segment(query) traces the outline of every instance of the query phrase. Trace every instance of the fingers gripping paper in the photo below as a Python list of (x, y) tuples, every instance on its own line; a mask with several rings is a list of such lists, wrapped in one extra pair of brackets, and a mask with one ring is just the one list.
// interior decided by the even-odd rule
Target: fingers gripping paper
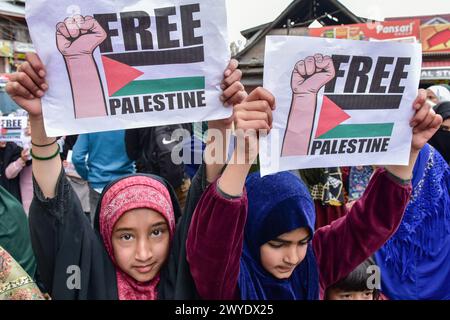
[(47, 78), (49, 89), (42, 101), (47, 134), (53, 136), (210, 120), (230, 117), (231, 110), (223, 107), (219, 99), (221, 93), (220, 84), (229, 59), (227, 34), (225, 1), (149, 0), (57, 0), (26, 1), (26, 16), (32, 39), (37, 52), (47, 69)]
[(274, 128), (269, 135), (260, 139), (261, 171), (263, 175), (286, 170), (309, 168), (366, 165), (408, 164), (412, 133), (409, 121), (413, 115), (412, 104), (417, 94), (421, 67), (421, 52), (419, 44), (382, 43), (302, 37), (268, 36), (266, 42), (264, 81), (264, 87), (275, 94), (277, 109), (274, 113)]

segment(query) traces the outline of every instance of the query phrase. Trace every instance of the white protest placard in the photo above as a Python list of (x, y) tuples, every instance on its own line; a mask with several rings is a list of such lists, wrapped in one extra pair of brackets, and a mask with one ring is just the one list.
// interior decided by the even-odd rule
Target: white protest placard
[(277, 108), (274, 112), (274, 120), (273, 129), (269, 135), (260, 139), (261, 174), (265, 175), (287, 170), (326, 167), (368, 165), (404, 165), (408, 163), (412, 137), (412, 129), (408, 123), (413, 115), (412, 105), (416, 97), (420, 78), (421, 62), (421, 49), (420, 44), (373, 42), (305, 37), (283, 36), (267, 36), (266, 43), (264, 78), (264, 87), (274, 94)]
[(26, 2), (26, 17), (35, 49), (46, 67), (49, 90), (42, 99), (44, 119), (47, 135), (54, 136), (192, 122), (225, 118), (231, 116), (231, 109), (223, 107), (219, 99), (221, 92), (220, 85), (230, 56), (228, 44), (225, 0), (75, 0), (34, 0)]
[(27, 117), (21, 117), (9, 116), (3, 117), (3, 115), (0, 119), (0, 131), (1, 129), (0, 137), (0, 141), (5, 142), (10, 142), (21, 143), (23, 138), (24, 130), (27, 126)]

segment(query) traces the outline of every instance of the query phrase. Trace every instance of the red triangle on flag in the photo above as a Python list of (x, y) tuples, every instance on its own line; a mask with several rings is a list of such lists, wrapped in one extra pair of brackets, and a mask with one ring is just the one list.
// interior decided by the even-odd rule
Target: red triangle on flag
[(318, 127), (316, 133), (316, 139), (329, 131), (333, 129), (351, 117), (335, 103), (327, 97), (323, 95), (323, 102), (319, 120)]
[(144, 74), (144, 73), (134, 68), (127, 65), (111, 59), (104, 56), (102, 56), (102, 60), (104, 68), (107, 81), (109, 95), (112, 96), (118, 91), (137, 78)]

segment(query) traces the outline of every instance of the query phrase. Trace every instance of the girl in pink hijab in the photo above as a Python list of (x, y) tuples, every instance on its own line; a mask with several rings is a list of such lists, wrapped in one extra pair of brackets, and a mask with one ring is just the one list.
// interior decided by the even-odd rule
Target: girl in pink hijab
[[(80, 202), (66, 177), (59, 156), (59, 149), (55, 138), (48, 137), (45, 132), (42, 113), (41, 97), (48, 88), (45, 78), (45, 69), (37, 54), (28, 54), (27, 60), (18, 73), (12, 74), (8, 89), (9, 94), (23, 108), (29, 112), (32, 131), (33, 155), (34, 196), (29, 215), (31, 238), (42, 282), (53, 299), (140, 299), (144, 300), (163, 299), (194, 299), (195, 288), (184, 256), (186, 236), (190, 219), (188, 215), (181, 217), (175, 233), (176, 218), (182, 216), (172, 187), (160, 177), (147, 175), (134, 175), (117, 180), (104, 189), (97, 210), (96, 219), (93, 229), (84, 213)], [(246, 96), (243, 86), (240, 82), (241, 76), (236, 59), (232, 60), (224, 73), (222, 102), (232, 105), (241, 102)], [(200, 244), (197, 249), (204, 250)]]
[(157, 298), (157, 286), (160, 280), (160, 272), (169, 255), (170, 244), (173, 239), (175, 228), (174, 203), (179, 216), (180, 212), (176, 199), (171, 197), (166, 183), (157, 177), (145, 176), (131, 176), (115, 183), (104, 192), (101, 201), (98, 212), (100, 233), (107, 252), (116, 268), (116, 273), (118, 292), (118, 299), (123, 300), (153, 300)]

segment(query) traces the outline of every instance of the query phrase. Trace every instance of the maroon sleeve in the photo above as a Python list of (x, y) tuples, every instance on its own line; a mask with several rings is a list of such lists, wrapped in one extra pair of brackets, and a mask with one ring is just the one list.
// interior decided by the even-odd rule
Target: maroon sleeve
[(245, 192), (240, 198), (228, 198), (217, 190), (217, 183), (213, 183), (204, 192), (197, 206), (192, 219), (186, 243), (187, 259), (198, 292), (201, 298), (215, 300), (236, 298), (240, 259), (242, 253), (244, 228), (247, 214), (247, 197)]
[(411, 184), (402, 185), (388, 172), (383, 169), (378, 169), (372, 178), (364, 194), (354, 205), (347, 215), (335, 221), (330, 225), (317, 229), (313, 239), (313, 247), (319, 268), (321, 293), (330, 286), (345, 277), (381, 247), (398, 229), (411, 194)]

